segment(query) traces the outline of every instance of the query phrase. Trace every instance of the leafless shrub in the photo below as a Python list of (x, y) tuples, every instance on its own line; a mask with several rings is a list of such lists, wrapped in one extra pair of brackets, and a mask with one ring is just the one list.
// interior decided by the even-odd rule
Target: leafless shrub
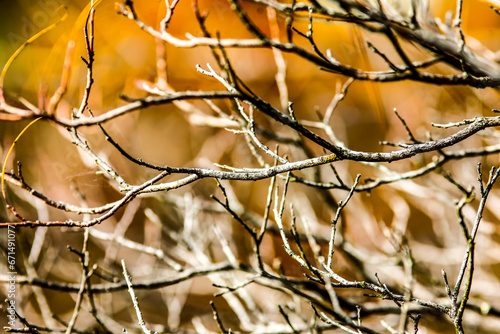
[[(28, 39), (8, 61), (0, 78), (0, 116), (4, 128), (21, 123), (21, 137), (5, 139), (2, 190), (8, 209), (2, 212), (6, 234), (2, 242), (6, 305), (9, 333), (65, 332), (70, 333), (166, 332), (346, 333), (486, 332), (499, 325), (498, 284), (498, 191), (493, 188), (500, 173), (497, 167), (499, 117), (495, 115), (500, 72), (495, 54), (462, 31), (462, 0), (444, 22), (434, 17), (426, 1), (346, 0), (275, 1), (271, 0), (217, 1), (201, 4), (166, 0), (160, 22), (152, 25), (141, 13), (151, 6), (127, 1), (116, 4), (115, 20), (99, 20), (100, 2), (86, 6), (83, 36), (84, 54), (79, 55), (78, 37), (68, 39), (59, 84), (40, 88), (38, 105), (5, 85), (8, 69), (21, 52), (55, 24)], [(110, 26), (132, 24), (156, 47), (155, 70), (133, 76), (133, 88), (109, 77), (100, 65), (99, 32)], [(108, 85), (122, 86), (121, 103), (103, 98)], [(33, 130), (43, 126), (34, 148), (20, 145)], [(85, 76), (74, 58), (76, 53), (83, 61)], [(189, 68), (192, 59), (205, 61)], [(72, 76), (83, 81), (72, 86)], [(11, 160), (19, 161), (12, 172)]]

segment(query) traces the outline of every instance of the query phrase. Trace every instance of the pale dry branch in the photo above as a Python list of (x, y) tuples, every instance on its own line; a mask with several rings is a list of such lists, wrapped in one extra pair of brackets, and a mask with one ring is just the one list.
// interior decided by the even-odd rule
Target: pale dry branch
[[(40, 89), (38, 106), (27, 87), (5, 87), (7, 71), (23, 50), (54, 25), (33, 36), (9, 59), (0, 77), (0, 120), (5, 127), (4, 146), (19, 161), (15, 172), (4, 166), (2, 193), (12, 202), (0, 215), (8, 239), (0, 239), (0, 248), (9, 262), (2, 264), (1, 282), (16, 291), (19, 302), (13, 316), (25, 327), (10, 332), (108, 333), (130, 327), (147, 334), (155, 332), (364, 333), (435, 331), (444, 327), (463, 333), (474, 327), (487, 333), (500, 319), (497, 290), (473, 283), (475, 278), (496, 286), (497, 222), (498, 190), (493, 186), (500, 172), (492, 167), (488, 181), (483, 182), (480, 169), (478, 195), (475, 199), (471, 164), (496, 165), (500, 116), (488, 114), (498, 102), (496, 91), (500, 83), (500, 68), (492, 52), (467, 35), (463, 1), (457, 0), (455, 10), (443, 24), (433, 16), (425, 0), (404, 4), (386, 0), (324, 1), (231, 0), (206, 2), (162, 1), (156, 11), (148, 4), (127, 0), (116, 4), (117, 20), (110, 20), (91, 2), (82, 15), (83, 39), (60, 40), (65, 51), (60, 78), (53, 86)], [(99, 39), (107, 24), (132, 28), (155, 45), (154, 66), (133, 64), (124, 82), (107, 81)], [(71, 294), (75, 304), (51, 318), (54, 309), (44, 290), (64, 298)], [(9, 123), (36, 119), (39, 129), (21, 132), (12, 143)], [(354, 31), (359, 42), (367, 39), (367, 53), (343, 41), (342, 31)], [(71, 78), (77, 71), (71, 55), (84, 52), (82, 78)], [(391, 83), (391, 94), (366, 89), (363, 80), (374, 87)], [(83, 165), (103, 178), (77, 178)], [(387, 111), (385, 128), (369, 110)], [(67, 140), (72, 154), (59, 149), (59, 141)], [(122, 317), (133, 310), (139, 325)], [(139, 306), (136, 291), (148, 291)], [(111, 44), (124, 36), (117, 34), (106, 41)], [(36, 317), (45, 321), (43, 326), (32, 323)], [(68, 245), (72, 257), (59, 250)], [(93, 325), (82, 325), (88, 317)], [(457, 282), (448, 281), (451, 272)]]

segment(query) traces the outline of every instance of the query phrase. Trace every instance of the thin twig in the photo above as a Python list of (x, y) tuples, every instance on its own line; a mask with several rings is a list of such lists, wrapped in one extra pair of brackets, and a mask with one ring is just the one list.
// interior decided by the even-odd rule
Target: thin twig
[(122, 258), (121, 262), (123, 270), (123, 275), (125, 279), (126, 283), (128, 287), (128, 291), (132, 300), (133, 306), (135, 310), (138, 321), (138, 323), (141, 329), (144, 334), (152, 334), (151, 330), (148, 329), (142, 315), (142, 313), (139, 306), (138, 299), (135, 294), (135, 293), (132, 282), (132, 278), (129, 274), (126, 267), (125, 262)]
[(91, 90), (92, 86), (94, 82), (93, 74), (94, 52), (94, 22), (95, 8), (94, 1), (92, 1), (91, 6), (84, 28), (84, 34), (88, 58), (86, 61), (82, 56), (82, 60), (83, 60), (87, 67), (87, 82), (79, 109), (74, 116), (75, 118), (79, 118), (87, 108)]

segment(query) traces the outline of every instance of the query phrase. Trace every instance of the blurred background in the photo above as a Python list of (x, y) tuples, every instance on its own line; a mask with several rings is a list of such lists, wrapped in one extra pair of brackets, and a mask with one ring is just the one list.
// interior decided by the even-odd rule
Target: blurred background
[[(384, 281), (401, 282), (401, 273), (388, 254), (395, 252), (384, 235), (384, 227), (396, 229), (408, 239), (421, 272), (416, 270), (420, 298), (445, 297), (439, 271), (444, 268), (451, 277), (456, 277), (466, 246), (457, 223), (454, 202), (463, 196), (457, 187), (436, 172), (413, 181), (398, 182), (355, 195), (343, 215), (342, 234), (363, 253), (371, 254), (364, 270), (372, 275), (377, 271)], [(478, 116), (493, 116), (492, 109), (499, 107), (498, 89), (438, 86), (408, 82), (383, 83), (354, 82), (334, 113), (331, 124), (337, 138), (352, 150), (379, 151), (391, 149), (378, 144), (382, 141), (400, 142), (409, 140), (404, 127), (393, 112), (396, 108), (417, 139), (440, 138), (456, 131), (431, 128), (430, 123), (457, 122)], [(28, 38), (67, 15), (56, 27), (29, 45), (11, 65), (3, 85), (8, 97), (22, 96), (35, 105), (44, 107), (59, 85), (69, 40), (75, 40), (68, 91), (56, 111), (58, 117), (70, 117), (72, 109), (79, 107), (86, 81), (86, 67), (80, 57), (88, 58), (82, 33), (90, 4), (86, 1), (43, 0), (37, 1), (4, 1), (0, 1), (0, 62), (2, 66)], [(168, 83), (174, 90), (222, 90), (220, 83), (197, 72), (195, 66), (217, 65), (208, 47), (183, 49), (159, 42), (117, 12), (114, 1), (102, 0), (95, 13), (95, 44), (94, 83), (88, 105), (95, 116), (125, 104), (120, 95), (138, 98), (150, 95), (140, 87), (157, 79), (157, 52), (165, 52)], [(219, 226), (240, 261), (253, 263), (252, 244), (243, 230), (209, 198), (213, 194), (223, 198), (214, 180), (208, 179), (174, 191), (138, 199), (95, 230), (116, 235), (117, 226), (126, 239), (163, 250), (180, 265), (193, 266), (184, 254), (207, 251), (207, 264), (222, 261), (224, 255), (211, 226)], [(103, 124), (107, 131), (130, 155), (161, 166), (212, 167), (214, 163), (242, 168), (259, 166), (249, 151), (243, 137), (221, 128), (197, 123), (192, 115), (171, 104), (138, 110)], [(93, 161), (73, 144), (66, 130), (48, 122), (38, 122), (19, 140), (7, 164), (7, 171), (15, 169), (17, 160), (22, 162), (25, 181), (51, 199), (81, 206), (96, 207), (122, 198), (115, 184), (99, 172)], [(163, 324), (165, 333), (178, 328), (216, 328), (208, 302), (217, 290), (208, 278), (200, 278), (171, 287), (139, 293), (148, 323)], [(17, 229), (20, 254), (17, 263), (28, 275), (67, 282), (79, 283), (80, 265), (75, 255), (67, 251), (67, 245), (81, 250), (83, 232), (70, 229), (37, 229)], [(319, 121), (317, 111), (322, 114), (347, 78), (324, 71), (294, 55), (286, 54), (288, 95), (299, 120)], [(386, 39), (340, 22), (317, 21), (314, 26), (315, 41), (322, 50), (331, 49), (337, 61), (366, 70), (387, 70), (387, 64), (365, 46), (367, 40), (394, 58)], [(473, 293), (479, 303), (500, 307), (499, 217), (500, 195), (496, 187), (489, 200), (478, 242), (478, 260)], [(237, 74), (255, 93), (281, 110), (280, 97), (275, 78), (277, 68), (272, 51), (261, 49), (227, 49), (227, 53)], [(91, 263), (99, 263), (102, 276), (120, 278), (119, 260), (125, 257), (136, 280), (171, 274), (171, 266), (153, 257), (95, 237), (89, 244)], [(464, 1), (462, 24), (468, 46), (493, 59), (498, 59), (500, 18), (485, 1)], [(75, 295), (27, 287), (19, 289), (19, 307), (30, 322), (61, 328), (53, 314), (67, 322), (73, 311)], [(348, 194), (341, 190), (323, 191), (292, 183), (288, 200), (299, 204), (298, 212), (311, 218), (314, 232), (327, 239), (337, 202)], [(108, 143), (97, 126), (79, 129), (91, 148), (112, 165), (129, 184), (138, 185), (156, 174), (130, 162)], [(207, 13), (206, 26), (211, 33), (219, 32), (222, 38), (252, 38), (225, 0), (199, 0), (200, 11)], [(254, 182), (229, 182), (225, 184), (246, 215), (261, 217), (265, 209), (269, 180)], [(58, 211), (8, 184), (9, 200), (22, 215), (33, 220), (81, 219), (85, 216)], [(283, 252), (281, 239), (274, 235), (267, 237), (263, 246), (265, 263), (291, 277), (303, 278), (304, 270)], [(108, 324), (132, 326), (134, 315), (126, 292), (99, 295), (101, 305), (105, 305)], [(476, 163), (482, 162), (485, 176), (489, 167), (499, 163), (497, 155), (483, 158), (474, 158), (447, 164), (444, 168), (466, 188), (477, 185)], [(180, 0), (167, 30), (176, 37), (185, 38), (186, 33), (203, 36), (192, 10), (192, 2)], [(357, 163), (343, 162), (334, 164), (341, 178), (350, 186), (359, 172), (364, 180), (381, 176), (379, 169)], [(166, 13), (163, 1), (136, 1), (137, 15), (156, 30)], [(3, 159), (14, 140), (28, 122), (0, 122), (0, 149)], [(391, 164), (390, 169), (401, 172), (416, 169), (433, 160), (434, 153)], [(265, 7), (243, 3), (251, 18), (268, 35), (269, 25)], [(456, 146), (456, 150), (495, 144), (499, 133), (488, 131), (488, 136), (476, 136)], [(430, 13), (444, 22), (447, 14), (455, 10), (456, 1), (431, 1)], [(294, 139), (292, 131), (258, 114), (255, 118), (260, 127)], [(423, 332), (452, 333), (454, 328), (431, 317), (422, 320)], [(340, 253), (337, 270), (352, 279), (363, 279)], [(259, 301), (258, 310), (273, 309), (290, 298), (274, 291), (270, 302)], [(493, 330), (498, 322), (481, 323), (479, 315), (471, 320), (471, 333)], [(430, 55), (414, 45), (402, 43), (413, 60), (426, 60)], [(306, 153), (289, 145), (279, 149), (293, 160), (305, 159)], [(304, 143), (312, 156), (322, 155), (324, 150), (311, 143)], [(204, 102), (191, 102), (207, 115), (216, 115)], [(229, 115), (233, 106), (227, 101), (215, 101), (216, 105)], [(459, 73), (448, 66), (433, 66), (434, 73)], [(76, 325), (89, 330), (95, 325), (82, 325), (92, 317), (86, 312)], [(478, 200), (466, 209), (466, 218), (473, 220)], [(293, 26), (306, 33), (307, 20), (296, 19)], [(251, 285), (247, 294), (257, 296), (268, 292)], [(222, 314), (231, 314), (231, 300), (221, 303)], [(323, 168), (324, 182), (335, 180), (329, 168)], [(1, 209), (0, 220), (7, 221), (14, 219), (6, 209)], [(200, 248), (197, 252), (185, 241), (191, 237)], [(297, 174), (312, 179), (315, 171), (308, 170)], [(296, 43), (307, 46), (307, 41), (295, 35)], [(264, 143), (273, 149), (277, 143), (265, 138)], [(278, 17), (284, 41), (284, 18)], [(194, 225), (185, 227), (190, 215)], [(195, 239), (208, 230), (204, 240)], [(280, 322), (280, 315), (268, 317)]]

